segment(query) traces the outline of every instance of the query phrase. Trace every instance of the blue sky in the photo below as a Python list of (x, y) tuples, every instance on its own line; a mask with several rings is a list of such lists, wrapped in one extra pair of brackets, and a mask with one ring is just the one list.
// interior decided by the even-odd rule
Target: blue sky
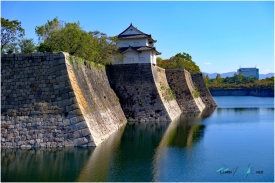
[(172, 2), (129, 2), (125, 1), (117, 2), (95, 2), (91, 1), (77, 2), (63, 1), (57, 2), (53, 1), (45, 2), (15, 2), (1, 1), (1, 16), (8, 19), (21, 21), (22, 25), (26, 33), (25, 38), (33, 38), (37, 42), (37, 38), (34, 27), (45, 24), (47, 20), (51, 20), (56, 17), (67, 22), (75, 22), (79, 21), (84, 30), (89, 31), (98, 30), (105, 33), (110, 36), (117, 35), (127, 28), (131, 23), (140, 30), (150, 35), (158, 41), (155, 45), (158, 51), (163, 53), (159, 56), (164, 59), (172, 56), (180, 52), (185, 52), (190, 54), (193, 59), (203, 72), (213, 73), (216, 72), (221, 73), (235, 71), (240, 67), (255, 67), (256, 64), (259, 69), (260, 73), (265, 73), (274, 72), (274, 2), (270, 1), (266, 2), (239, 2), (235, 1), (227, 2), (219, 2), (215, 1), (209, 2), (178, 1)]

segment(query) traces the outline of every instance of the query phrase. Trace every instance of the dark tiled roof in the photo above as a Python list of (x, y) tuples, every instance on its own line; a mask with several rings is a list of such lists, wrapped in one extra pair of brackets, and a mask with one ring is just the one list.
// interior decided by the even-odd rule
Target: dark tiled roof
[[(129, 27), (128, 27), (116, 37), (120, 38), (118, 39), (130, 39), (145, 38), (149, 38), (151, 41), (156, 42), (156, 40), (155, 40), (150, 36), (152, 35), (146, 34), (144, 33), (135, 27), (134, 27), (131, 23)], [(122, 35), (123, 33), (127, 31), (130, 27), (132, 27), (138, 32), (140, 32), (140, 34), (134, 34)]]
[(118, 37), (119, 39), (123, 39), (138, 38), (146, 38), (151, 36), (144, 34), (132, 34), (130, 35), (119, 35)]
[(156, 52), (157, 55), (160, 55), (161, 53), (162, 52), (158, 52), (155, 48), (155, 47), (144, 46), (140, 47), (134, 47), (128, 46), (130, 47), (123, 47), (119, 48), (118, 52), (119, 51), (121, 53), (122, 53), (128, 50), (132, 50), (136, 52), (148, 51), (152, 50)]
[(132, 27), (137, 31), (141, 33), (139, 34), (146, 34), (144, 33), (132, 25), (132, 22), (129, 27), (128, 27), (122, 32), (118, 35), (118, 36), (122, 34), (127, 31), (130, 27)]

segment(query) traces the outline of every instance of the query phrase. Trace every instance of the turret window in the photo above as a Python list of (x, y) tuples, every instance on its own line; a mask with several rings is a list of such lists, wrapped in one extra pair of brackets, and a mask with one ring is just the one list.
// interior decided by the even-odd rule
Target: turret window
[(139, 61), (145, 61), (145, 57), (139, 57)]
[(127, 61), (134, 61), (134, 57), (127, 57)]
[(136, 46), (139, 46), (140, 43), (138, 42), (134, 42), (135, 47)]

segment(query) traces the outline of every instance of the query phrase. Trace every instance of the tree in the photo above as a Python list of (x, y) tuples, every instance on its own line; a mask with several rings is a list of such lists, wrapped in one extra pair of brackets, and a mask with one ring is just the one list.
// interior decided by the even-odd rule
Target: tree
[(200, 69), (192, 59), (192, 57), (188, 54), (183, 52), (182, 54), (180, 53), (177, 54), (169, 59), (162, 60), (157, 58), (157, 62), (158, 66), (163, 68), (166, 69), (185, 69), (191, 73), (196, 73), (200, 72)]
[[(39, 44), (38, 49), (40, 51), (62, 51), (67, 52), (71, 55), (75, 56), (80, 57), (86, 60), (106, 65), (112, 63), (114, 59), (113, 53), (117, 51), (118, 48), (116, 44), (117, 40), (115, 37), (109, 37), (105, 34), (98, 31), (91, 32), (87, 32), (81, 29), (79, 21), (78, 23), (66, 23), (63, 27), (56, 29), (52, 29), (45, 34), (40, 34), (43, 36), (44, 42)], [(47, 22), (57, 22), (53, 20)]]
[(223, 79), (219, 73), (216, 75), (216, 79), (217, 83), (222, 83)]
[(8, 21), (10, 20), (1, 17), (1, 50), (3, 50), (6, 45), (10, 43), (16, 43), (16, 41), (17, 41), (25, 35), (25, 31), (24, 30), (21, 26), (21, 22), (20, 22), (16, 20)]
[(192, 59), (191, 55), (188, 54), (188, 53), (182, 52), (184, 53), (179, 53), (174, 56), (177, 57), (178, 57), (182, 59), (183, 60), (179, 60), (178, 64), (178, 68), (183, 68), (190, 72), (191, 73), (196, 73), (200, 72), (200, 69)]
[(60, 20), (59, 21), (57, 17), (55, 18), (51, 21), (48, 20), (46, 24), (45, 25), (37, 26), (36, 25), (35, 31), (40, 41), (44, 41), (45, 39), (49, 37), (49, 35), (52, 31), (56, 31), (61, 30), (64, 26), (64, 22)]
[(162, 60), (163, 61), (161, 57), (157, 57), (156, 59), (157, 65), (158, 65), (162, 64)]
[(1, 54), (18, 54), (19, 53), (19, 49), (17, 43), (9, 43), (5, 45), (1, 51)]
[(21, 53), (30, 53), (34, 52), (36, 48), (34, 43), (33, 40), (34, 39), (23, 39), (18, 43), (21, 51)]
[(53, 52), (53, 49), (50, 47), (52, 46), (45, 43), (44, 44), (43, 42), (39, 44), (36, 49), (37, 49), (38, 52)]
[(207, 73), (205, 76), (203, 73), (203, 78), (206, 85), (208, 84), (210, 79)]

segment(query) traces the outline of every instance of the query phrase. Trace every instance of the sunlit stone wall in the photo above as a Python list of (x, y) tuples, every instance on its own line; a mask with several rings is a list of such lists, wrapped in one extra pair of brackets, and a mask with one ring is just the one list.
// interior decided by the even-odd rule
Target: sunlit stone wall
[(112, 87), (118, 96), (123, 110), (127, 119), (131, 121), (149, 122), (150, 121), (171, 121), (177, 117), (181, 112), (179, 107), (172, 95), (169, 92), (169, 87), (166, 80), (165, 76), (165, 72), (160, 68), (151, 64), (125, 64), (123, 65), (113, 65), (108, 67), (108, 71), (109, 75), (110, 83)]
[(167, 69), (165, 70), (168, 83), (169, 85), (176, 95), (176, 100), (181, 109), (182, 112), (187, 113), (197, 113), (202, 112), (202, 111), (205, 107), (205, 106), (200, 97), (201, 96), (195, 96), (194, 92), (195, 92), (196, 88), (198, 88), (193, 82), (190, 74), (188, 71), (181, 69)]
[(200, 93), (200, 97), (203, 102), (206, 105), (204, 106), (211, 107), (216, 107), (217, 105), (211, 94), (206, 86), (205, 82), (204, 82), (202, 73), (197, 73), (195, 74), (191, 74), (192, 79), (196, 86), (197, 86), (198, 90)]
[(1, 146), (10, 147), (46, 147), (69, 146), (94, 146), (99, 144), (126, 122), (126, 119), (115, 94), (110, 87), (106, 74), (105, 69), (100, 69), (88, 68), (84, 65), (76, 67), (72, 67), (68, 60), (69, 55), (65, 53), (51, 53), (37, 54), (32, 54), (2, 55), (1, 60)]

